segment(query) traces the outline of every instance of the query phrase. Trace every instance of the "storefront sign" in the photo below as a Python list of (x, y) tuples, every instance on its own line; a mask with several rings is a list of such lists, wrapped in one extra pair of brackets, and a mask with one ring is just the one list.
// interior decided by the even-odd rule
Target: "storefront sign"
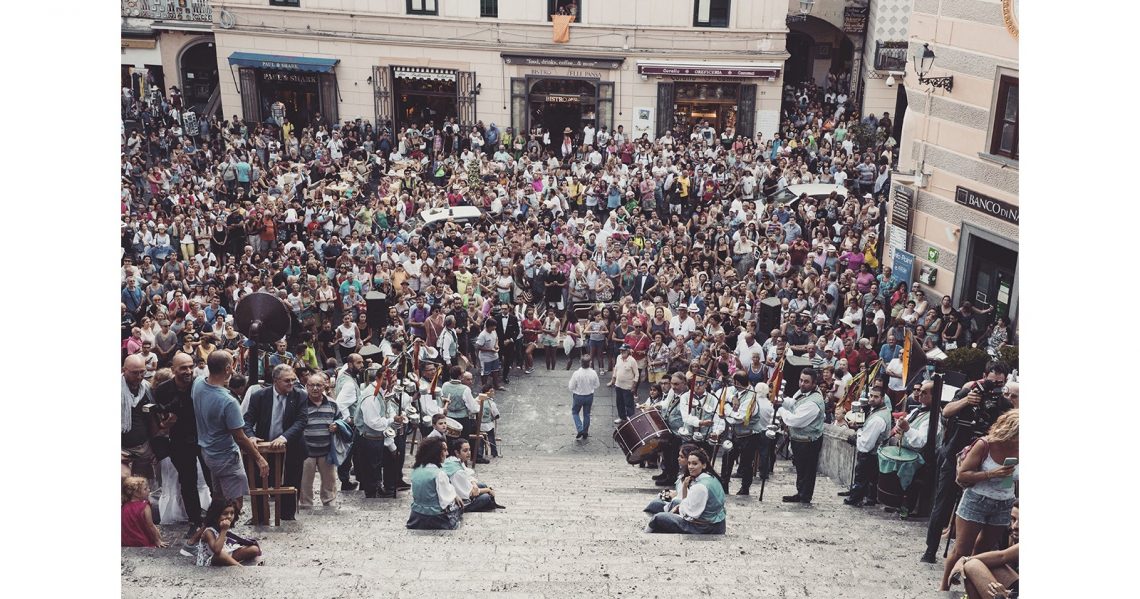
[(908, 287), (913, 279), (913, 271), (915, 256), (908, 252), (896, 249), (894, 253), (892, 265), (892, 274), (891, 287), (893, 288), (900, 282), (905, 283)]
[(310, 84), (317, 84), (317, 76), (314, 74), (305, 74), (289, 72), (269, 71), (260, 71), (259, 74), (263, 81), (272, 82), (284, 82)]
[(155, 39), (145, 39), (121, 38), (121, 48), (142, 49), (152, 49), (156, 48), (157, 42)]
[(1019, 207), (973, 191), (958, 185), (955, 195), (955, 201), (962, 205), (984, 213), (1015, 225), (1019, 225)]
[(867, 21), (869, 10), (869, 6), (849, 6), (844, 8), (844, 24), (843, 29), (845, 33), (856, 34), (861, 34), (865, 32), (867, 25)]
[(780, 75), (779, 69), (773, 68), (753, 68), (719, 67), (712, 65), (707, 67), (701, 66), (638, 65), (638, 74), (645, 75), (685, 76), (718, 77), (749, 78), (774, 78)]
[(620, 68), (625, 58), (615, 58), (611, 59), (590, 57), (556, 56), (505, 54), (500, 54), (506, 65), (549, 67), (570, 67), (592, 69), (607, 69), (611, 70)]
[(553, 103), (581, 103), (581, 98), (577, 95), (553, 94), (546, 94), (546, 102)]

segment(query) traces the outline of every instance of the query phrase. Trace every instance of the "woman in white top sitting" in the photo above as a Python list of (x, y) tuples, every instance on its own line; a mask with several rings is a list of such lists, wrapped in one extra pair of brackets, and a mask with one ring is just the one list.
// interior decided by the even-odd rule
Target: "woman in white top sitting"
[(478, 482), (472, 469), (467, 466), (471, 460), (471, 452), (469, 440), (461, 438), (449, 440), (450, 456), (446, 458), (443, 464), (443, 470), (448, 477), (458, 497), (463, 500), (462, 511), (468, 512), (492, 511), (497, 508), (506, 508), (497, 503), (494, 490), (486, 484)]
[(645, 532), (658, 533), (705, 534), (724, 534), (726, 529), (725, 492), (716, 474), (709, 466), (709, 456), (701, 449), (696, 449), (689, 454), (687, 465), (688, 476), (683, 481), (680, 491), (680, 502), (669, 511), (655, 514), (648, 524)]
[[(670, 512), (681, 503), (682, 489), (687, 475), (679, 475), (674, 490), (662, 490), (660, 498), (652, 500), (643, 511), (653, 514), (665, 512)], [(690, 443), (686, 443), (681, 446), (678, 456), (679, 469), (683, 471), (687, 466), (689, 456), (694, 450), (699, 449), (697, 445)]]

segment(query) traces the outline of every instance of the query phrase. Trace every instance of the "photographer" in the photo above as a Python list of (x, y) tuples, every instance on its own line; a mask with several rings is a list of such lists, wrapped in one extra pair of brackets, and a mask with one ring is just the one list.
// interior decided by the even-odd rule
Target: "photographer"
[(160, 429), (169, 431), (169, 456), (178, 473), (178, 479), (181, 496), (190, 524), (190, 531), (187, 535), (192, 535), (202, 525), (202, 507), (199, 500), (197, 462), (201, 461), (203, 474), (207, 483), (210, 484), (210, 472), (203, 459), (198, 444), (194, 407), (191, 395), (194, 359), (189, 355), (178, 351), (173, 357), (171, 367), (174, 377), (156, 386), (154, 392), (156, 406), (151, 410), (157, 421)]
[(959, 451), (986, 433), (990, 426), (1004, 413), (1015, 406), (1001, 394), (1009, 371), (1005, 363), (994, 361), (986, 365), (983, 379), (969, 382), (955, 394), (954, 399), (945, 406), (942, 411), (944, 430), (943, 441), (937, 452), (937, 473), (935, 497), (928, 526), (926, 549), (920, 561), (935, 563), (935, 553), (941, 537), (943, 527), (949, 522), (952, 508), (959, 496), (961, 490), (954, 481), (957, 455)]

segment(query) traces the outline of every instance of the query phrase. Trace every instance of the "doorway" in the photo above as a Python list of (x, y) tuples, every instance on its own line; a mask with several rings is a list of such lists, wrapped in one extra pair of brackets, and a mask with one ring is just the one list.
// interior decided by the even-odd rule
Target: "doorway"
[(194, 109), (198, 112), (203, 112), (214, 90), (218, 85), (219, 79), (216, 54), (213, 42), (203, 42), (192, 45), (184, 50), (179, 61), (182, 80), (182, 88), (185, 105)]
[(807, 80), (813, 79), (813, 69), (814, 57), (812, 53), (813, 39), (805, 33), (794, 31), (788, 31), (786, 43), (786, 48), (790, 56), (785, 63), (785, 73), (784, 80), (786, 84), (799, 84)]
[(1017, 251), (996, 244), (982, 238), (975, 238), (965, 294), (962, 299), (971, 301), (981, 308), (995, 307), (994, 316), (1008, 316), (1012, 298), (1014, 278), (1017, 262)]
[(577, 79), (543, 79), (530, 80), (529, 100), (530, 120), (531, 125), (541, 125), (544, 131), (551, 131), (551, 145), (558, 148), (562, 143), (565, 131), (568, 127), (575, 142), (581, 142), (581, 132), (587, 124), (597, 127), (597, 97), (598, 89), (597, 80)]
[(259, 71), (260, 117), (258, 122), (263, 122), (272, 117), (271, 107), (277, 100), (285, 104), (285, 116), (300, 130), (309, 125), (317, 113), (321, 111), (320, 99), (317, 74), (308, 73), (295, 73), (275, 71)]

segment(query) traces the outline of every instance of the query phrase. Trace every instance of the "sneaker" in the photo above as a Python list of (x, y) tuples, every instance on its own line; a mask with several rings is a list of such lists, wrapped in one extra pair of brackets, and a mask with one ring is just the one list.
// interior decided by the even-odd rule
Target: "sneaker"
[(529, 368), (525, 370), (525, 374), (531, 374), (536, 370), (533, 368)]
[(620, 424), (623, 422), (623, 419), (619, 418), (615, 419), (614, 418), (613, 422), (615, 425)]
[(182, 556), (194, 558), (197, 556), (197, 544), (191, 544), (185, 541), (180, 548), (179, 552)]

